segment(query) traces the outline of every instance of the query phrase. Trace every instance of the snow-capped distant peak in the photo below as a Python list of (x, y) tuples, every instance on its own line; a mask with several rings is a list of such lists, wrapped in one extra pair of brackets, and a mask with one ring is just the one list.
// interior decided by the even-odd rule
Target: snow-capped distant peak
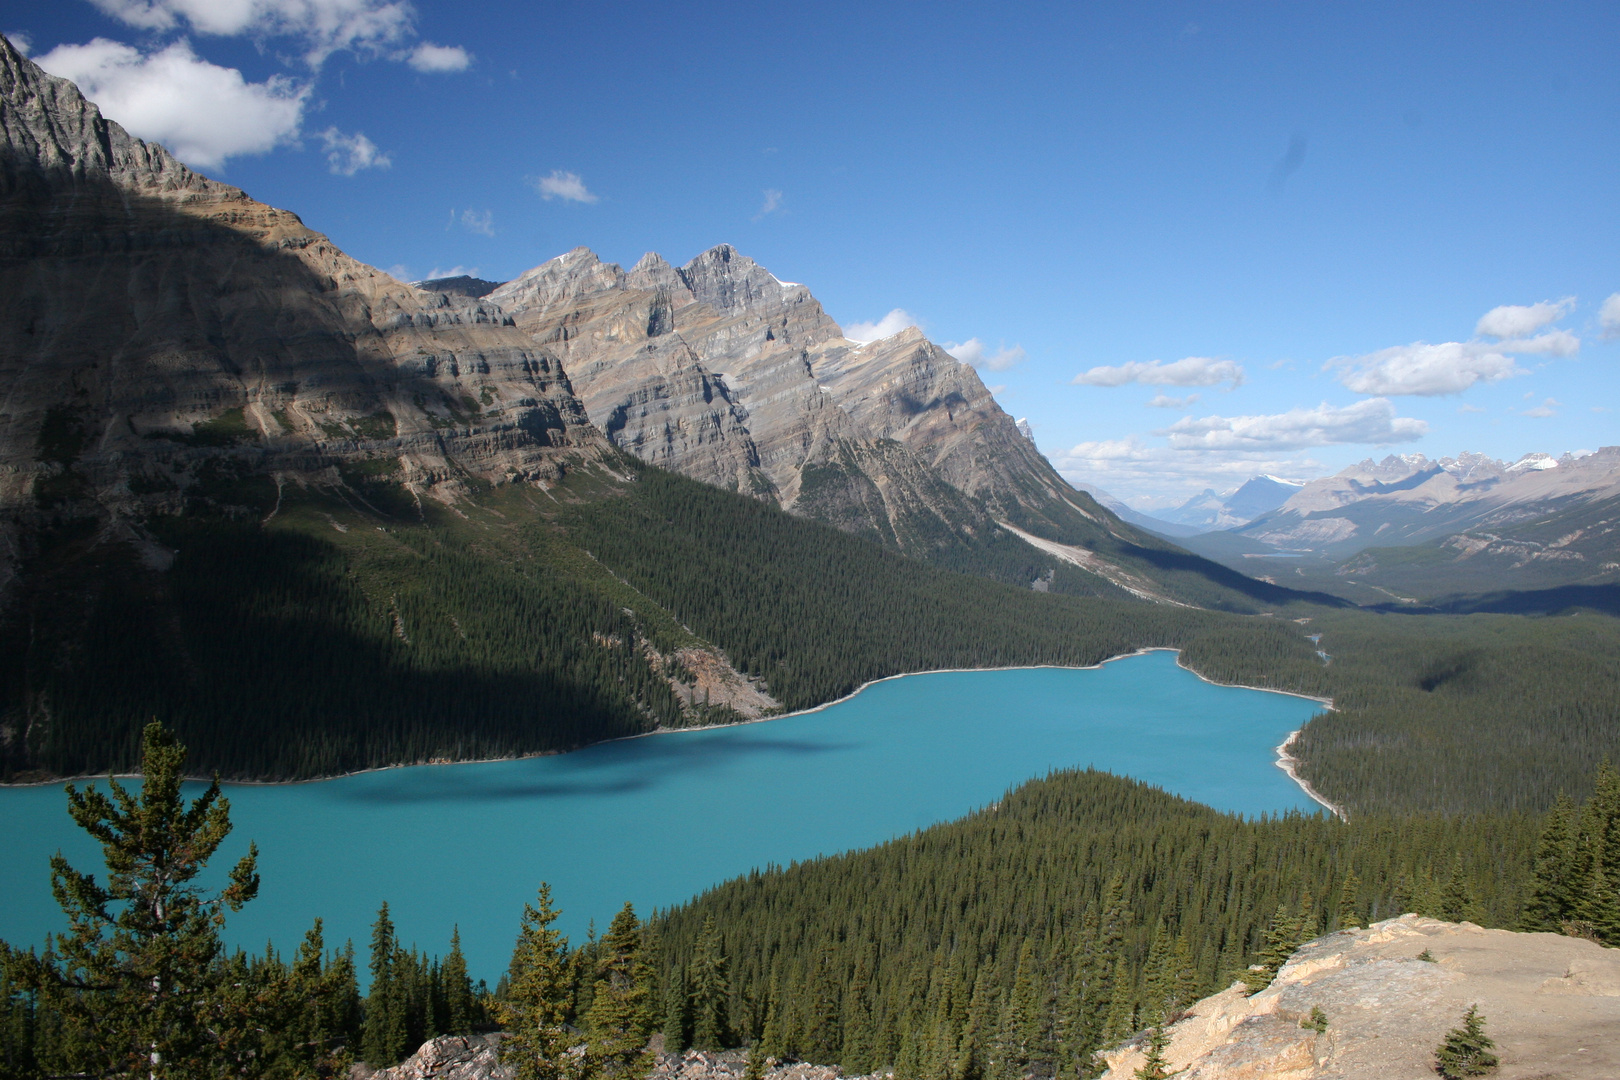
[(1302, 479), (1293, 479), (1285, 478), (1269, 474), (1259, 474), (1259, 479), (1268, 480), (1275, 483), (1295, 487), (1304, 487), (1309, 481)]
[(1549, 453), (1532, 453), (1526, 455), (1506, 468), (1508, 472), (1534, 471), (1556, 468), (1559, 463)]

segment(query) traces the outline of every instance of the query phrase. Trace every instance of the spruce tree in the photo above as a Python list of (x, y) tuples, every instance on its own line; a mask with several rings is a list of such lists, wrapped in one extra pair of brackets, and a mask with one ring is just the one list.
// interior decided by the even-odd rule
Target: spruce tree
[(1172, 1074), (1169, 1068), (1169, 1060), (1165, 1053), (1171, 1043), (1170, 1035), (1162, 1024), (1156, 1024), (1150, 1031), (1143, 1064), (1133, 1073), (1135, 1080), (1167, 1080)]
[(1572, 800), (1565, 793), (1560, 793), (1543, 829), (1536, 853), (1530, 894), (1521, 926), (1526, 931), (1559, 931), (1564, 921), (1570, 918), (1574, 902), (1571, 879), (1576, 813)]
[(691, 1000), (685, 968), (678, 965), (671, 969), (665, 988), (663, 1006), (664, 1052), (675, 1054), (681, 1053), (691, 1045)]
[(1239, 973), (1250, 995), (1265, 990), (1301, 943), (1301, 919), (1299, 915), (1289, 913), (1284, 905), (1279, 905), (1266, 932), (1258, 966)]
[(592, 1065), (605, 1077), (643, 1075), (651, 1065), (645, 1049), (653, 1018), (651, 977), (644, 960), (641, 926), (630, 903), (625, 903), (598, 944), (593, 997), (586, 1019)]
[(403, 1059), (407, 1039), (404, 1024), (404, 973), (398, 970), (396, 961), (399, 950), (387, 904), (383, 901), (373, 925), (369, 969), (371, 979), (364, 1005), (361, 1058), (374, 1068), (389, 1067)]
[(1484, 1033), (1484, 1018), (1479, 1015), (1477, 1005), (1471, 1005), (1464, 1015), (1462, 1026), (1450, 1031), (1435, 1052), (1435, 1070), (1447, 1080), (1458, 1080), (1487, 1074), (1497, 1067), (1498, 1059), (1491, 1051), (1496, 1044)]
[(572, 989), (568, 974), (568, 950), (566, 937), (551, 927), (558, 914), (552, 905), (549, 884), (541, 882), (535, 906), (526, 904), (509, 970), (506, 996), (497, 1005), (497, 1018), (505, 1034), (499, 1046), (499, 1059), (511, 1072), (513, 1080), (582, 1080), (582, 1058), (569, 1053), (573, 1042), (566, 1024)]
[(729, 1008), (730, 988), (726, 959), (723, 952), (721, 936), (711, 917), (707, 918), (696, 944), (692, 992), (692, 1043), (696, 1048), (708, 1050), (724, 1049), (729, 1039)]
[(459, 937), (459, 926), (454, 926), (450, 950), (443, 962), (440, 979), (445, 1005), (445, 1030), (447, 1034), (470, 1035), (478, 1019), (478, 1003), (473, 991)]
[(1465, 875), (1461, 853), (1454, 856), (1451, 872), (1444, 887), (1440, 891), (1438, 907), (1438, 917), (1449, 922), (1462, 922), (1473, 912), (1474, 900)]
[(1358, 928), (1363, 924), (1357, 908), (1362, 882), (1355, 872), (1351, 871), (1341, 884), (1336, 921), (1338, 930)]
[(109, 1077), (173, 1078), (222, 1075), (235, 1069), (252, 1048), (225, 1045), (224, 1030), (251, 1038), (256, 1024), (237, 1010), (259, 1002), (239, 995), (218, 937), (226, 911), (236, 911), (258, 894), (255, 846), (228, 873), (226, 886), (218, 893), (206, 893), (195, 881), (231, 830), (229, 805), (216, 780), (188, 807), (181, 793), (186, 751), (163, 726), (153, 721), (142, 733), (142, 787), (136, 795), (109, 777), (110, 795), (66, 785), (70, 817), (101, 844), (107, 869), (106, 885), (72, 867), (60, 853), (51, 859), (53, 890), (69, 921), (69, 932), (54, 935), (52, 948), (41, 957), (8, 952), (9, 975), (37, 996), (38, 1008), (58, 1028), (62, 1060), (53, 1064), (54, 1071)]

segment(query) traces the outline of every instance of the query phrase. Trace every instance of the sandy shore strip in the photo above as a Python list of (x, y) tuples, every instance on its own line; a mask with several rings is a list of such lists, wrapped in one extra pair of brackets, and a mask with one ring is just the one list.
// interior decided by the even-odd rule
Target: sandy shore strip
[(1348, 813), (1340, 806), (1326, 799), (1306, 780), (1299, 775), (1297, 770), (1300, 762), (1292, 753), (1292, 748), (1302, 734), (1302, 729), (1297, 729), (1290, 733), (1285, 741), (1275, 748), (1277, 759), (1274, 764), (1281, 769), (1312, 799), (1345, 822), (1349, 821)]

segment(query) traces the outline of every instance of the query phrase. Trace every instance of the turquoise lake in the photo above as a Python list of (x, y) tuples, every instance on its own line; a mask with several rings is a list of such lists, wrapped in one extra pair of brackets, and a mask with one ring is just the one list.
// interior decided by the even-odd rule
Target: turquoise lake
[[(578, 942), (592, 919), (602, 929), (627, 899), (644, 915), (748, 870), (863, 847), (969, 812), (998, 799), (1008, 788), (1057, 768), (1090, 766), (1137, 778), (1224, 810), (1250, 815), (1316, 807), (1277, 766), (1273, 748), (1323, 707), (1307, 698), (1205, 683), (1162, 651), (1117, 659), (1095, 669), (1024, 669), (933, 673), (883, 681), (819, 711), (734, 727), (670, 733), (603, 744), (569, 754), (503, 762), (398, 768), (316, 783), (228, 787), (235, 830), (214, 862), (228, 867), (256, 840), (263, 883), (260, 898), (229, 919), (227, 939), (254, 950), (269, 940), (290, 953), (317, 914), (325, 920), (329, 946), (353, 938), (364, 966), (370, 923), (386, 898), (402, 941), (442, 955), (457, 922), (473, 974), (493, 983), (508, 961), (522, 905), (546, 879), (563, 914), (558, 925)], [(0, 789), (0, 939), (34, 945), (63, 923), (48, 886), (48, 858), (59, 849), (79, 868), (101, 873), (100, 852), (68, 819), (61, 785)]]

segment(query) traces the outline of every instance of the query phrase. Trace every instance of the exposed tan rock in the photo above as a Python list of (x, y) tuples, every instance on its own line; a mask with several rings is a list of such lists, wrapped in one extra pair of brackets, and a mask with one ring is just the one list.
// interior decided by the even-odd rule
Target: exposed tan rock
[(477, 1035), (473, 1036), (439, 1036), (424, 1043), (414, 1055), (398, 1065), (377, 1071), (363, 1065), (357, 1065), (351, 1073), (351, 1080), (501, 1080), (510, 1075), (510, 1071), (500, 1066), (497, 1058), (499, 1035)]
[[(1620, 953), (1584, 940), (1545, 933), (1522, 934), (1407, 915), (1368, 928), (1331, 934), (1301, 948), (1266, 990), (1249, 998), (1236, 986), (1196, 1003), (1189, 1016), (1171, 1027), (1170, 1061), (1186, 1080), (1235, 1080), (1248, 1077), (1295, 1080), (1428, 1080), (1434, 1076), (1433, 1052), (1469, 1006), (1477, 1003), (1502, 1064), (1496, 1075), (1506, 1080), (1611, 1080), (1620, 1075)], [(1110, 1066), (1104, 1080), (1126, 1080), (1142, 1065), (1144, 1036), (1105, 1056)], [(1326, 1033), (1300, 1027), (1315, 1007), (1327, 1015)], [(1417, 959), (1426, 949), (1434, 962)]]
[(943, 536), (984, 537), (1003, 516), (1058, 535), (1077, 526), (1088, 536), (1110, 515), (1062, 481), (966, 364), (957, 361), (914, 329), (863, 346), (847, 340), (805, 286), (781, 281), (725, 244), (702, 253), (679, 270), (651, 252), (627, 272), (581, 247), (535, 268), (488, 295), (566, 368), (591, 417), (615, 443), (644, 459), (712, 484), (776, 501), (785, 508), (905, 547), (938, 543)]
[(365, 458), (397, 459), (398, 476), (416, 492), (450, 502), (474, 480), (548, 482), (567, 467), (611, 456), (555, 361), (488, 302), (418, 290), (348, 256), (292, 215), (190, 171), (159, 145), (144, 143), (108, 120), (67, 81), (52, 77), (0, 40), (0, 510), (9, 526), (58, 511), (82, 516), (89, 505), (111, 520), (179, 504), (208, 460), (255, 472), (310, 478), (338, 463)]

